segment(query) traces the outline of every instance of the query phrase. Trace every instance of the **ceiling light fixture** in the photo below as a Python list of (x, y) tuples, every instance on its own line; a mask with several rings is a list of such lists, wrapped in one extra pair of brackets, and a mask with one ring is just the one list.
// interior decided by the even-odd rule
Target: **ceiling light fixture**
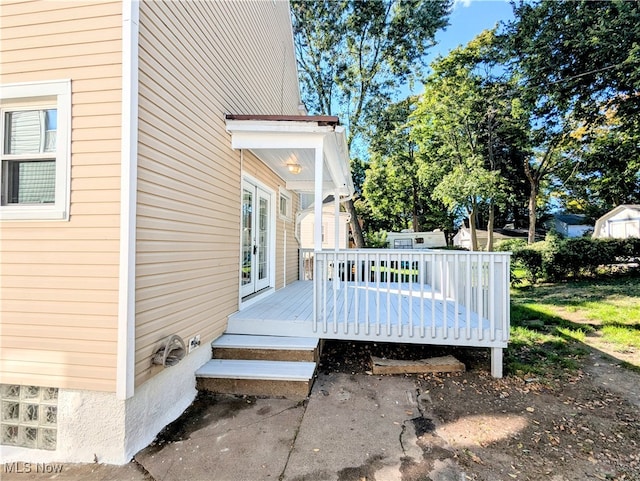
[(299, 174), (301, 172), (302, 168), (300, 164), (299, 164), (294, 161), (290, 161), (286, 164), (289, 172), (295, 175)]

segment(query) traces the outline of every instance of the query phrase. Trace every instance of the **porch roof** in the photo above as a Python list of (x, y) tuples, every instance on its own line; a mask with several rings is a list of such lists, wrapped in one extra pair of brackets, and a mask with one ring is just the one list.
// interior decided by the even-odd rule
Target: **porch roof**
[(287, 189), (299, 192), (316, 192), (316, 171), (315, 166), (316, 152), (321, 152), (323, 160), (322, 189), (323, 194), (336, 194), (342, 197), (353, 196), (354, 190), (350, 168), (349, 156), (344, 127), (340, 126), (338, 118), (331, 116), (288, 116), (266, 115), (233, 115), (229, 114), (225, 117), (227, 131), (232, 135), (232, 148), (237, 149), (246, 149), (251, 151), (280, 177), (285, 180)]

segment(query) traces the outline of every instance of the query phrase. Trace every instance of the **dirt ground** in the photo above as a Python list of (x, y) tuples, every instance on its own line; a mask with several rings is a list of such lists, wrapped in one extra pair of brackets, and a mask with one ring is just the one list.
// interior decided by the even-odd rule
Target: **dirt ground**
[[(482, 480), (491, 481), (504, 479), (566, 481), (593, 480), (640, 481), (640, 374), (621, 367), (619, 361), (595, 349), (581, 359), (581, 368), (559, 379), (524, 378), (508, 374), (504, 379), (493, 379), (489, 372), (489, 356), (487, 350), (439, 348), (398, 344), (384, 344), (330, 341), (325, 343), (320, 366), (320, 372), (371, 373), (370, 355), (394, 359), (420, 359), (452, 353), (468, 367), (465, 373), (438, 375), (414, 375), (434, 417), (432, 429), (425, 429), (421, 437), (423, 450), (438, 450), (436, 458), (442, 461), (451, 458), (464, 469), (465, 480)], [(421, 470), (413, 470), (408, 465), (403, 474), (403, 481), (428, 481)]]

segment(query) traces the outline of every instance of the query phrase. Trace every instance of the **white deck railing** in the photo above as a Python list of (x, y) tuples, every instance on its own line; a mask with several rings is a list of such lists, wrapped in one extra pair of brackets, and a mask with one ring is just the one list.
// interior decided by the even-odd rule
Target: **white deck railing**
[(398, 342), (417, 342), (485, 347), (505, 347), (509, 337), (509, 270), (510, 254), (460, 251), (430, 251), (378, 249), (323, 251), (300, 250), (300, 279), (314, 280), (314, 320), (313, 330), (321, 336), (388, 340)]

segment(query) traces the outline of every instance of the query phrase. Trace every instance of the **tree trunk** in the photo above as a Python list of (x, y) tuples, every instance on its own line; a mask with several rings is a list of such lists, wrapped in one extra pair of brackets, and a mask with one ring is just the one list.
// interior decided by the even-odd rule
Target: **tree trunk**
[(356, 249), (357, 248), (364, 248), (365, 246), (362, 230), (359, 221), (355, 208), (354, 201), (350, 199), (344, 203), (346, 209), (350, 216), (350, 222), (352, 234)]
[(476, 205), (474, 202), (472, 205), (472, 209), (469, 215), (469, 224), (471, 236), (471, 243), (472, 251), (478, 251), (477, 231), (476, 228)]
[(495, 214), (495, 207), (493, 202), (490, 202), (489, 209), (489, 216), (487, 228), (487, 242), (486, 251), (491, 252), (493, 251), (494, 237), (493, 228), (494, 230)]
[(535, 242), (536, 224), (537, 221), (536, 204), (538, 192), (538, 184), (534, 180), (530, 180), (531, 190), (529, 200), (529, 221), (528, 240), (528, 244), (532, 244)]
[(413, 196), (412, 203), (412, 227), (414, 232), (420, 232), (419, 218), (418, 213), (418, 196), (417, 187), (414, 182), (412, 188), (412, 192)]

